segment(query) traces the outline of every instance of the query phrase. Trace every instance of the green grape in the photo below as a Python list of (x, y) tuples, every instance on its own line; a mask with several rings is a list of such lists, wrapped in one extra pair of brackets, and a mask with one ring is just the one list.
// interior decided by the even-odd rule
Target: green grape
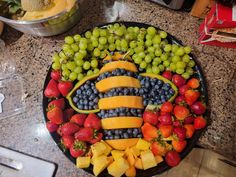
[(195, 65), (195, 61), (191, 60), (190, 60), (188, 64), (189, 67), (194, 67)]
[(74, 42), (74, 38), (71, 36), (66, 36), (64, 40), (66, 44), (73, 44)]
[(105, 29), (99, 29), (100, 31), (99, 32), (100, 36), (104, 37), (107, 36), (107, 30)]
[(147, 67), (147, 63), (144, 61), (143, 60), (140, 64), (140, 68), (145, 69)]
[(94, 56), (98, 57), (99, 55), (100, 57), (100, 53), (101, 53), (99, 49), (97, 48), (95, 48), (93, 52)]
[(143, 34), (139, 33), (137, 36), (137, 40), (141, 40), (140, 41), (142, 40), (143, 41), (145, 37), (145, 34)]
[(124, 39), (122, 39), (120, 45), (122, 48), (127, 48), (128, 46), (128, 44), (126, 40)]
[(164, 31), (160, 31), (160, 33), (159, 33), (161, 38), (165, 39), (167, 37), (167, 33)]
[(174, 72), (176, 69), (176, 64), (174, 63), (170, 63), (170, 67), (169, 65), (170, 70)]
[(138, 56), (141, 58), (145, 58), (145, 52), (141, 51), (142, 52), (138, 53)]
[(129, 51), (128, 49), (129, 55), (133, 55), (134, 54), (134, 50), (133, 49), (129, 49)]
[(110, 35), (108, 38), (108, 43), (113, 44), (115, 41), (115, 39), (113, 35)]
[(170, 47), (172, 47), (171, 51), (174, 53), (178, 50), (179, 46), (176, 44), (172, 44), (172, 46)]
[(163, 53), (160, 57), (162, 61), (164, 61), (168, 59), (168, 54), (167, 53)]
[(81, 43), (80, 41), (79, 47), (80, 49), (85, 50), (87, 49), (87, 43)]
[(81, 38), (82, 37), (78, 34), (77, 34), (73, 36), (75, 42), (79, 42)]
[(152, 45), (152, 40), (151, 39), (147, 39), (145, 42), (145, 46), (147, 46), (148, 47)]
[(143, 46), (139, 46), (135, 48), (134, 49), (135, 53), (139, 53), (144, 51), (144, 47)]
[(70, 44), (72, 45), (70, 46), (73, 51), (75, 52), (79, 51), (79, 47), (75, 42), (74, 44)]
[(135, 26), (133, 29), (134, 33), (139, 33), (140, 30), (139, 27)]
[(142, 41), (137, 41), (137, 46), (139, 47), (143, 47), (145, 43), (143, 42), (145, 41), (140, 40)]
[(144, 60), (145, 60), (146, 63), (151, 63), (152, 59), (152, 58), (149, 54), (147, 55), (146, 55)]
[(106, 52), (105, 51), (101, 51), (100, 56), (101, 60), (102, 59), (106, 57)]
[(135, 36), (134, 35), (133, 33), (127, 33), (126, 35), (125, 33), (125, 38), (128, 42), (129, 41), (133, 40)]
[(158, 63), (159, 65), (162, 61), (160, 57), (156, 57), (152, 60)]
[(191, 75), (195, 72), (194, 71), (191, 67), (187, 67), (186, 70), (186, 72), (190, 75)]
[(84, 77), (85, 76), (81, 73), (79, 73), (77, 77), (77, 78), (79, 81), (83, 79)]
[(71, 49), (67, 49), (69, 50), (64, 51), (65, 55), (70, 58), (74, 56), (74, 51)]
[(97, 68), (95, 68), (93, 72), (95, 74), (99, 73), (100, 70)]
[(149, 74), (153, 73), (152, 69), (153, 68), (149, 67), (146, 69), (146, 73), (151, 73)]
[(155, 52), (156, 57), (157, 56), (161, 56), (162, 54), (162, 50), (160, 49), (156, 49)]
[(120, 46), (116, 46), (116, 50), (120, 51), (121, 49), (121, 47)]
[(67, 64), (62, 64), (61, 67), (62, 70), (67, 70), (68, 69), (66, 65)]
[(65, 43), (64, 45), (63, 43), (62, 49), (64, 52), (68, 50), (71, 50), (71, 45)]
[(161, 73), (162, 72), (165, 70), (165, 67), (162, 65), (157, 66), (159, 67)]
[(121, 42), (121, 40), (120, 39), (116, 39), (115, 44), (116, 46), (120, 46)]
[(152, 66), (152, 72), (155, 74), (159, 74), (160, 72), (160, 68), (157, 66)]
[(87, 31), (85, 34), (85, 36), (87, 39), (91, 38), (92, 34), (91, 31)]
[(160, 49), (160, 44), (153, 44), (153, 47), (156, 49), (154, 50), (159, 49)]
[(170, 65), (170, 61), (166, 60), (163, 62), (163, 64), (166, 68), (167, 67)]
[(87, 76), (93, 75), (95, 73), (91, 70), (88, 70), (87, 72)]
[(140, 64), (142, 62), (142, 58), (138, 56), (135, 58), (134, 57), (134, 61), (136, 64)]
[(155, 58), (155, 54), (151, 52), (150, 53), (149, 51), (148, 56), (149, 54), (152, 59)]
[(179, 69), (183, 69), (187, 66), (186, 65), (183, 61), (178, 61), (176, 64), (176, 68)]
[(73, 72), (71, 72), (69, 76), (69, 78), (71, 81), (75, 81), (73, 80), (77, 79), (77, 73)]
[(79, 50), (79, 54), (80, 53), (85, 57), (87, 55), (87, 51), (85, 50), (81, 50), (83, 49)]
[(147, 30), (147, 34), (152, 35), (150, 36), (154, 36), (156, 33), (156, 29), (153, 27), (148, 27)]
[(164, 40), (162, 40), (160, 44), (160, 47), (163, 48), (164, 48), (164, 46), (168, 44), (168, 41)]
[(62, 75), (65, 76), (69, 77), (70, 73), (71, 72), (67, 69), (62, 71)]
[(147, 33), (145, 37), (147, 41), (148, 40), (152, 40), (153, 36), (152, 36), (148, 34)]
[(93, 40), (95, 41), (92, 41), (92, 46), (94, 47), (98, 47), (99, 43), (97, 40)]
[(119, 23), (116, 23), (112, 26), (116, 29), (120, 27)]
[(159, 63), (155, 61), (153, 61), (152, 64), (153, 66), (157, 66)]
[(87, 44), (88, 43), (88, 39), (87, 39), (83, 37), (80, 39), (80, 44)]
[(73, 61), (69, 61), (71, 62), (67, 62), (67, 64), (66, 64), (68, 69), (72, 71), (76, 68), (76, 63)]
[(114, 51), (116, 48), (115, 44), (110, 44), (108, 48), (110, 51)]
[(185, 52), (183, 47), (180, 47), (180, 49), (179, 47), (175, 53), (175, 55), (179, 56), (183, 56)]
[(124, 34), (124, 29), (123, 31), (122, 27), (119, 27), (115, 32), (116, 35), (121, 36)]
[(182, 57), (183, 62), (188, 63), (189, 63), (190, 59), (190, 56), (186, 54)]
[(87, 50), (91, 52), (91, 50), (92, 52), (94, 48), (92, 44), (92, 43), (89, 43), (87, 49)]
[(65, 60), (68, 59), (68, 58), (63, 51), (60, 51), (59, 54), (60, 58), (65, 59)]
[(150, 53), (155, 53), (155, 48), (153, 46), (149, 46), (151, 47), (148, 47), (147, 51)]
[(155, 35), (153, 39), (152, 40), (153, 44), (160, 44), (161, 43), (161, 39), (160, 35)]
[(142, 27), (139, 32), (141, 32), (139, 33), (145, 35), (147, 32), (146, 28)]
[(191, 49), (192, 50), (190, 46), (186, 46), (185, 48), (184, 46), (184, 50), (186, 54), (187, 54), (191, 53)]
[(176, 71), (177, 74), (183, 74), (184, 73), (184, 69), (182, 68), (177, 68)]
[(175, 55), (176, 56), (173, 56), (171, 60), (173, 63), (176, 63), (182, 60), (181, 59), (179, 56)]
[(99, 37), (100, 33), (99, 29), (97, 27), (93, 29), (92, 35), (97, 38)]
[(83, 59), (84, 57), (84, 55), (82, 53), (78, 52), (76, 52), (74, 56), (74, 60)]
[(59, 62), (55, 62), (52, 64), (52, 68), (55, 70), (59, 70), (61, 67), (61, 66)]
[(100, 44), (105, 45), (107, 42), (107, 38), (102, 36), (102, 37), (99, 38), (99, 42)]
[(91, 63), (91, 67), (96, 68), (98, 66), (98, 62), (97, 59), (92, 59)]
[(185, 80), (186, 78), (186, 80), (190, 78), (190, 77), (189, 73), (186, 73), (186, 72), (181, 75)]
[(134, 27), (130, 26), (132, 27), (128, 27), (127, 30), (127, 32), (131, 33), (134, 32)]
[(76, 59), (75, 62), (77, 66), (83, 66), (84, 62), (83, 59)]
[(171, 44), (167, 44), (166, 46), (165, 44), (164, 51), (166, 52), (170, 52), (172, 48)]
[(59, 57), (58, 53), (54, 53), (52, 57), (52, 60), (55, 62), (59, 62), (60, 60), (60, 55)]
[(129, 49), (127, 48), (121, 47), (121, 51), (124, 52), (125, 52)]
[(83, 69), (88, 70), (90, 69), (90, 63), (87, 61), (85, 61), (83, 65)]
[(82, 67), (78, 66), (74, 69), (75, 74), (76, 72), (77, 74), (82, 72)]

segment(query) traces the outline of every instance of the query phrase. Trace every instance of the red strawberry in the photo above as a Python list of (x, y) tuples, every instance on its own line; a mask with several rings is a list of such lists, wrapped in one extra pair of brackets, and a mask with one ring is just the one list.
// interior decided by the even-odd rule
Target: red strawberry
[(187, 85), (184, 85), (179, 88), (179, 93), (180, 95), (184, 95), (186, 91), (190, 89), (191, 88)]
[(192, 109), (190, 110), (194, 111), (192, 112), (198, 115), (205, 113), (206, 109), (206, 105), (199, 101), (198, 101), (194, 103), (193, 103), (190, 108)]
[(73, 87), (73, 86), (72, 82), (68, 81), (61, 81), (60, 83), (59, 81), (58, 88), (59, 90), (62, 95), (65, 96), (68, 94)]
[(63, 117), (66, 122), (70, 120), (74, 113), (74, 110), (72, 108), (68, 108), (66, 109), (65, 109), (63, 113)]
[(149, 123), (153, 125), (156, 125), (158, 121), (158, 119), (157, 114), (151, 111), (145, 111), (143, 114), (143, 120), (145, 123)]
[(70, 122), (65, 123), (64, 125), (62, 125), (61, 129), (62, 135), (72, 135), (81, 129), (80, 128), (80, 127), (74, 123)]
[(51, 107), (47, 113), (47, 118), (52, 122), (56, 124), (61, 124), (63, 121), (63, 113), (61, 109), (57, 107)]
[(174, 127), (174, 130), (173, 131), (177, 136), (179, 140), (184, 140), (186, 137), (186, 129), (183, 127)]
[(177, 152), (182, 152), (186, 146), (187, 144), (188, 143), (184, 140), (185, 141), (173, 140), (172, 143), (173, 149)]
[(62, 136), (61, 127), (63, 126), (60, 125), (57, 130), (57, 134), (61, 136)]
[(185, 84), (186, 80), (180, 75), (176, 74), (174, 76), (173, 74), (172, 81), (177, 87), (180, 87)]
[(101, 128), (101, 121), (97, 115), (93, 113), (90, 113), (85, 120), (84, 125), (84, 127), (88, 127), (98, 130)]
[(166, 153), (165, 160), (168, 165), (173, 167), (178, 165), (181, 159), (180, 158), (179, 154), (175, 151), (170, 151)]
[(199, 80), (195, 78), (191, 78), (187, 83), (187, 85), (193, 89), (195, 89), (199, 87), (200, 85), (200, 84)]
[(180, 95), (175, 98), (175, 103), (179, 105), (183, 105), (185, 103), (185, 99), (183, 95)]
[(94, 131), (93, 129), (88, 127), (83, 127), (85, 128), (81, 128), (75, 135), (75, 139), (82, 141), (84, 141), (88, 142), (92, 140), (94, 136)]
[(58, 84), (55, 80), (51, 79), (48, 84), (44, 92), (44, 95), (49, 98), (56, 98), (60, 96), (60, 91), (58, 89)]
[(73, 122), (81, 126), (83, 126), (84, 123), (87, 116), (88, 115), (82, 114), (76, 114), (72, 116), (70, 120), (70, 122)]
[(164, 143), (162, 144), (158, 142), (153, 142), (150, 147), (151, 150), (154, 155), (154, 156), (159, 155), (164, 156), (167, 151), (166, 147), (165, 147)]
[(190, 112), (189, 111), (185, 106), (177, 105), (174, 107), (174, 113), (175, 117), (179, 120), (184, 120), (188, 115), (189, 117)]
[(162, 137), (167, 138), (172, 134), (173, 130), (173, 126), (169, 125), (162, 125), (159, 127), (159, 131), (162, 136)]
[(55, 81), (59, 81), (61, 78), (61, 71), (59, 70), (53, 70), (50, 75), (52, 79), (57, 80)]
[(193, 116), (189, 116), (184, 119), (184, 124), (189, 124), (193, 123), (195, 118)]
[(153, 139), (158, 137), (158, 132), (157, 128), (148, 123), (143, 123), (145, 124), (141, 127), (142, 133), (143, 135), (145, 140), (150, 141)]
[(206, 120), (201, 116), (199, 116), (195, 118), (194, 121), (194, 128), (198, 130), (199, 129), (204, 128), (206, 125)]
[(173, 122), (173, 126), (176, 127), (181, 126), (181, 122), (177, 120), (176, 120), (174, 121)]
[(73, 144), (75, 140), (76, 139), (72, 136), (68, 135), (64, 135), (63, 137), (62, 135), (61, 142), (64, 146), (66, 148), (71, 148), (71, 147)]
[(159, 122), (160, 121), (162, 125), (170, 125), (174, 122), (172, 122), (172, 118), (170, 114), (171, 113), (166, 113), (158, 117)]
[(50, 121), (49, 120), (46, 124), (46, 126), (49, 132), (51, 133), (57, 131), (58, 127), (58, 125)]
[(64, 109), (65, 107), (65, 102), (64, 98), (59, 98), (61, 99), (56, 99), (52, 101), (48, 104), (48, 108), (52, 106), (52, 105), (55, 106), (59, 107), (60, 109)]
[(86, 143), (78, 140), (75, 140), (73, 144), (70, 148), (70, 153), (72, 157), (76, 158), (80, 156), (83, 156), (85, 153), (87, 148)]
[(192, 105), (196, 100), (197, 102), (198, 97), (199, 99), (200, 93), (201, 92), (194, 90), (187, 90), (184, 95), (186, 103), (189, 105)]
[(171, 102), (166, 102), (162, 104), (161, 109), (162, 112), (168, 112), (168, 113), (172, 112), (173, 108), (173, 106)]
[(195, 129), (193, 125), (191, 124), (185, 124), (184, 127), (186, 130), (186, 138), (191, 138), (193, 136)]
[(94, 135), (94, 138), (88, 142), (91, 144), (94, 144), (102, 140), (103, 134), (101, 133), (97, 133), (97, 135)]
[(162, 74), (162, 76), (169, 80), (173, 79), (172, 78), (172, 74), (171, 71), (164, 71)]

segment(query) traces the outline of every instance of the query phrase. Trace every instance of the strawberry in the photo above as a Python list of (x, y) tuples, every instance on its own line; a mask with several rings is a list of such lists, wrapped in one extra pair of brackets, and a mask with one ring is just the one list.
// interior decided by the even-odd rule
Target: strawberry
[(172, 78), (172, 74), (171, 71), (164, 71), (162, 74), (163, 77), (169, 80), (173, 79)]
[(176, 127), (181, 126), (181, 122), (179, 120), (175, 120), (174, 122), (173, 120), (173, 126)]
[(198, 130), (199, 129), (204, 128), (206, 125), (206, 120), (201, 116), (199, 116), (195, 118), (194, 121), (194, 128)]
[(187, 90), (184, 95), (186, 103), (191, 106), (196, 100), (197, 102), (198, 97), (199, 99), (200, 93), (201, 92), (194, 90)]
[(174, 130), (173, 131), (177, 136), (179, 140), (184, 140), (186, 137), (186, 129), (183, 127), (174, 127)]
[(151, 111), (145, 111), (143, 114), (143, 120), (145, 123), (149, 123), (153, 125), (156, 125), (158, 121), (158, 119), (157, 114)]
[(72, 135), (81, 129), (80, 128), (80, 127), (74, 123), (70, 122), (66, 122), (68, 123), (63, 124), (61, 128), (62, 135)]
[(174, 113), (175, 117), (179, 120), (184, 120), (188, 115), (189, 117), (190, 112), (189, 111), (185, 106), (177, 105), (174, 107)]
[(170, 114), (171, 113), (164, 113), (164, 114), (159, 116), (158, 119), (161, 123), (163, 125), (171, 125), (172, 123), (172, 118)]
[(52, 101), (48, 104), (48, 108), (52, 106), (52, 105), (55, 106), (56, 106), (63, 110), (65, 107), (65, 102), (64, 98), (59, 98), (61, 99), (56, 99)]
[(63, 137), (62, 135), (61, 142), (65, 148), (71, 148), (71, 147), (73, 144), (75, 140), (76, 139), (72, 136), (68, 135), (64, 135)]
[(50, 75), (52, 79), (56, 80), (54, 81), (59, 81), (61, 78), (61, 71), (59, 70), (55, 70), (51, 71)]
[(173, 109), (173, 106), (171, 102), (166, 102), (164, 103), (163, 103), (161, 107), (161, 111), (164, 112), (171, 113)]
[(143, 123), (145, 124), (141, 127), (142, 133), (143, 135), (145, 140), (150, 141), (153, 139), (158, 137), (158, 132), (157, 128), (148, 123)]
[(161, 125), (159, 128), (159, 133), (163, 136), (161, 137), (167, 138), (172, 134), (173, 130), (173, 126), (171, 125)]
[(184, 127), (186, 130), (186, 138), (191, 138), (193, 136), (195, 129), (193, 125), (191, 124), (185, 124)]
[(199, 80), (195, 78), (191, 78), (187, 83), (187, 85), (193, 89), (195, 89), (199, 87), (200, 85), (200, 84)]
[(98, 130), (101, 128), (101, 121), (97, 115), (93, 113), (90, 113), (85, 120), (84, 125), (84, 127), (88, 127)]
[(179, 88), (179, 93), (180, 95), (184, 95), (186, 91), (190, 89), (191, 88), (187, 85), (184, 85)]
[(61, 127), (63, 126), (60, 125), (57, 130), (57, 134), (61, 136), (62, 136)]
[(50, 121), (49, 120), (46, 124), (46, 127), (50, 133), (57, 131), (58, 127), (58, 125)]
[(189, 124), (193, 123), (195, 118), (191, 115), (191, 116), (186, 117), (184, 120), (184, 124)]
[(182, 152), (186, 146), (187, 144), (187, 143), (184, 139), (183, 141), (177, 140), (173, 140), (172, 143), (173, 149), (177, 152)]
[(92, 128), (88, 127), (83, 127), (85, 128), (81, 128), (76, 134), (75, 132), (75, 139), (82, 141), (84, 141), (88, 142), (92, 140), (94, 136), (94, 130)]
[(179, 164), (181, 159), (179, 155), (176, 151), (170, 151), (166, 153), (165, 160), (168, 165), (172, 167), (177, 166)]
[(52, 107), (48, 110), (47, 114), (47, 118), (52, 122), (56, 124), (61, 124), (63, 121), (63, 113), (61, 109), (57, 107)]
[(190, 106), (190, 107), (193, 112), (194, 113), (198, 115), (205, 113), (206, 109), (206, 105), (199, 101), (198, 101), (194, 103)]
[(72, 157), (76, 158), (85, 154), (87, 148), (86, 143), (78, 140), (75, 140), (73, 144), (70, 148), (70, 153)]
[(72, 82), (68, 81), (61, 81), (60, 83), (59, 81), (58, 88), (59, 90), (62, 95), (65, 96), (68, 94), (73, 87), (73, 86)]
[(164, 156), (167, 151), (166, 147), (165, 147), (164, 143), (160, 143), (155, 141), (155, 142), (152, 143), (150, 147), (151, 150), (154, 155), (154, 156), (159, 155)]
[(180, 95), (175, 98), (175, 103), (179, 105), (183, 105), (185, 102), (186, 104), (185, 99), (183, 95)]
[(103, 134), (101, 133), (96, 133), (96, 135), (94, 135), (93, 139), (89, 141), (90, 144), (94, 144), (102, 140)]
[(48, 98), (56, 98), (60, 96), (60, 91), (58, 89), (58, 84), (55, 80), (51, 79), (48, 84), (44, 92), (44, 95)]
[(63, 113), (63, 117), (66, 122), (70, 120), (74, 113), (74, 110), (72, 108), (68, 108), (64, 110)]
[(177, 87), (180, 87), (185, 84), (186, 80), (180, 75), (176, 74), (174, 76), (173, 74), (172, 81)]
[(70, 122), (76, 123), (77, 124), (81, 126), (83, 126), (84, 123), (87, 116), (88, 115), (82, 114), (76, 114), (72, 116), (70, 120)]

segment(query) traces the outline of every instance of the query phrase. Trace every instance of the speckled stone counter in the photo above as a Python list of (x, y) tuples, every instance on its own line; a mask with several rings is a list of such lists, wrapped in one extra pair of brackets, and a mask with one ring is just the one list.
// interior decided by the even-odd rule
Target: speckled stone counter
[[(188, 13), (169, 10), (149, 1), (133, 0), (120, 1), (115, 3), (116, 8), (119, 8), (119, 12), (114, 11), (111, 14), (113, 3), (106, 1), (94, 1), (90, 0), (87, 10), (86, 16), (82, 19), (78, 25), (65, 34), (53, 37), (40, 38), (27, 35), (22, 35), (14, 30), (9, 28), (5, 29), (5, 32), (2, 37), (5, 41), (7, 45), (7, 49), (16, 61), (17, 73), (23, 77), (25, 92), (27, 93), (26, 102), (26, 109), (25, 113), (11, 118), (0, 121), (0, 144), (7, 147), (14, 149), (57, 163), (58, 165), (57, 177), (74, 176), (91, 176), (82, 170), (78, 170), (74, 166), (63, 154), (59, 149), (50, 136), (45, 127), (42, 109), (42, 101), (43, 83), (51, 62), (51, 56), (55, 50), (59, 50), (63, 41), (64, 36), (71, 34), (79, 33), (87, 29), (100, 24), (114, 20), (143, 22), (157, 26), (182, 40), (184, 44), (192, 46), (197, 59), (203, 70), (207, 82), (209, 98), (210, 119), (210, 124), (199, 140), (198, 144), (206, 148), (211, 149), (231, 158), (236, 158), (236, 98), (236, 50), (202, 45), (198, 44), (198, 28), (201, 21), (188, 15)], [(114, 14), (120, 15), (116, 20)], [(111, 7), (104, 9), (104, 5)]]

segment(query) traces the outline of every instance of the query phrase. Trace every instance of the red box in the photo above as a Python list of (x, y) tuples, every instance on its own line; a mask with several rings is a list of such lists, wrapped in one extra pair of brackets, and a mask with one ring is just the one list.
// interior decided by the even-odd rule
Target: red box
[[(201, 44), (205, 44), (212, 45), (221, 46), (225, 47), (236, 48), (236, 42), (222, 42), (219, 41), (214, 38), (215, 32), (220, 29), (231, 28), (235, 28), (236, 26), (236, 6), (230, 7), (223, 6), (220, 4), (216, 3), (212, 8), (202, 24), (200, 26), (200, 36), (199, 40)], [(226, 39), (235, 39), (235, 40), (232, 41), (236, 41), (236, 37), (232, 36), (230, 37), (226, 36)]]

